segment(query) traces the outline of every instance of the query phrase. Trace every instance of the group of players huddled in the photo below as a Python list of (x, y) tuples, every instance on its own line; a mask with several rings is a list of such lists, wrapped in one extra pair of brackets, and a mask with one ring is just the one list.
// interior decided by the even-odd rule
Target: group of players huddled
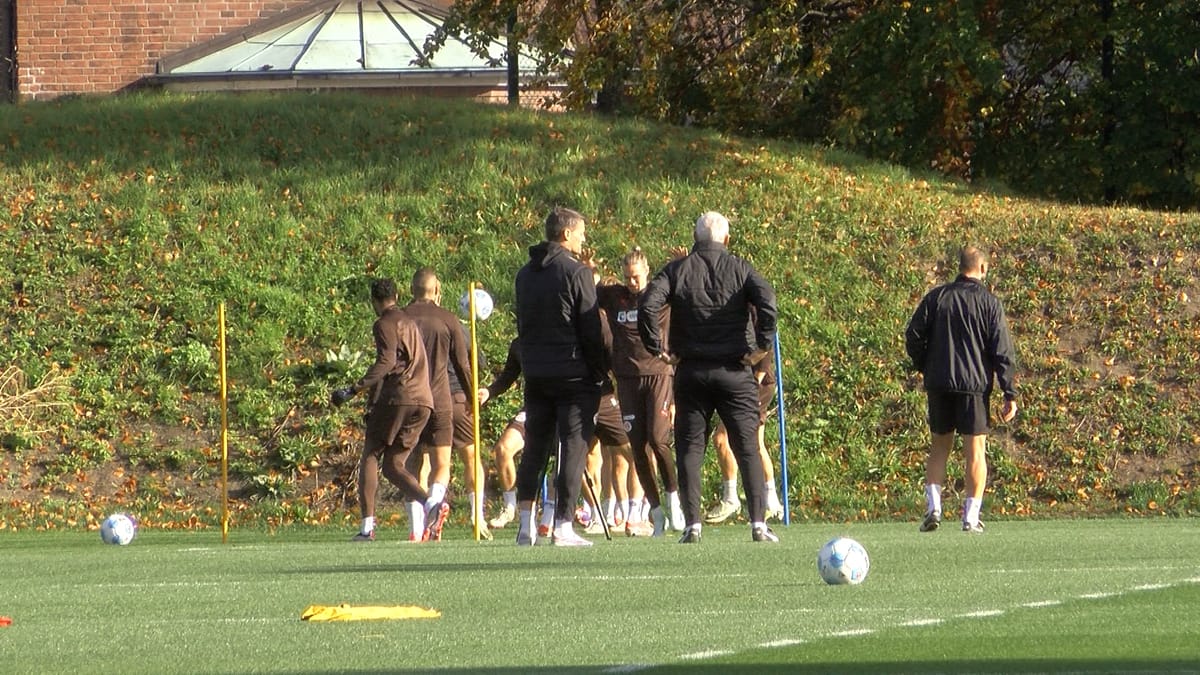
[[(578, 212), (556, 206), (545, 219), (545, 241), (530, 248), (530, 260), (516, 278), (517, 336), (511, 341), (503, 370), (476, 394), (481, 405), (504, 393), (523, 375), (525, 403), (507, 425), (491, 451), (504, 502), (485, 524), (477, 486), (470, 383), (469, 339), (460, 320), (441, 306), (441, 283), (433, 269), (420, 268), (411, 279), (412, 300), (401, 308), (394, 281), (379, 278), (371, 283), (376, 360), (356, 384), (333, 392), (332, 402), (339, 406), (362, 391), (368, 394), (365, 440), (359, 470), (359, 497), (363, 523), (354, 541), (374, 541), (379, 470), (407, 499), (412, 541), (438, 541), (450, 509), (446, 497), (453, 451), (462, 456), (472, 520), (484, 537), (517, 521), (517, 544), (528, 545), (543, 537), (562, 547), (592, 544), (574, 532), (575, 521), (596, 535), (609, 528), (633, 537), (662, 536), (669, 530), (682, 532), (681, 543), (699, 542), (702, 522), (721, 523), (741, 511), (736, 475), (741, 472), (753, 541), (778, 541), (764, 521), (784, 516), (762, 430), (775, 398), (774, 360), (767, 355), (774, 340), (776, 310), (774, 290), (747, 262), (728, 253), (729, 222), (713, 211), (696, 219), (693, 249), (675, 249), (672, 260), (651, 279), (650, 261), (639, 247), (627, 252), (621, 261), (624, 280), (604, 279), (584, 247), (586, 223)], [(710, 431), (721, 469), (722, 495), (711, 509), (700, 515), (701, 466)]]

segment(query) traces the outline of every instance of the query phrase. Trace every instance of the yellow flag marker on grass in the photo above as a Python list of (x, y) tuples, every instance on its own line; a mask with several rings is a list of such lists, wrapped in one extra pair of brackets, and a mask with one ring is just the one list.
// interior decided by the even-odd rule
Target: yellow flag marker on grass
[(414, 606), (353, 606), (344, 603), (334, 606), (311, 605), (302, 612), (301, 620), (310, 621), (343, 621), (397, 619), (425, 619), (440, 618), (440, 611)]

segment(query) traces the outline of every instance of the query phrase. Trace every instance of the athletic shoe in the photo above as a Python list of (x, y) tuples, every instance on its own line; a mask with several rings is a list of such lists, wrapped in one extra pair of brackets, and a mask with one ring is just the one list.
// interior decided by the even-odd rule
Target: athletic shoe
[(701, 529), (688, 527), (684, 532), (679, 541), (680, 544), (695, 544), (701, 542)]
[(422, 536), (415, 533), (410, 532), (408, 539), (409, 542), (420, 543), (422, 540)]
[(964, 522), (962, 526), (962, 531), (969, 533), (977, 533), (975, 534), (983, 533), (985, 529), (984, 524), (980, 521), (973, 523)]
[(426, 528), (422, 541), (441, 541), (442, 529), (450, 510), (450, 506), (447, 502), (443, 501), (430, 508), (426, 515)]
[(355, 535), (351, 540), (353, 542), (375, 542), (375, 535), (373, 529), (371, 532), (365, 533), (360, 532)]
[(551, 526), (547, 524), (539, 524), (537, 527), (537, 536), (543, 538), (550, 537), (551, 533)]
[(492, 533), (486, 525), (480, 525), (479, 529), (479, 533), (481, 540), (492, 541), (493, 537)]
[(514, 505), (505, 505), (499, 513), (488, 522), (490, 529), (502, 529), (516, 518), (516, 510)]
[(535, 539), (531, 532), (519, 528), (516, 541), (517, 546), (533, 546), (535, 543)]
[(568, 530), (564, 532), (555, 534), (553, 538), (553, 545), (557, 547), (585, 547), (594, 545), (591, 541), (580, 536), (572, 530)]
[(589, 525), (592, 519), (591, 513), (581, 506), (576, 508), (574, 515), (575, 522), (582, 526), (586, 526)]
[(768, 527), (764, 526), (752, 527), (752, 542), (760, 542), (777, 543), (780, 541), (777, 535)]
[(585, 528), (584, 531), (587, 534), (604, 534), (605, 528), (603, 520), (595, 517)]
[(644, 521), (634, 523), (626, 522), (625, 529), (626, 536), (631, 537), (644, 537), (653, 536), (654, 532), (654, 527), (649, 523)]
[(722, 500), (706, 513), (705, 522), (714, 524), (723, 522), (732, 516), (738, 513), (741, 507), (740, 502), (733, 502)]
[(927, 513), (922, 523), (919, 528), (919, 532), (931, 532), (936, 530), (939, 528), (941, 520), (941, 515), (940, 511), (933, 511), (928, 513)]

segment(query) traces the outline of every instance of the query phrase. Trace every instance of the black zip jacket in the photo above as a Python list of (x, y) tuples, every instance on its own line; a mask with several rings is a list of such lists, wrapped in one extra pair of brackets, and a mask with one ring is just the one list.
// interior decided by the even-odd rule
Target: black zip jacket
[(592, 271), (557, 242), (543, 242), (529, 248), (530, 260), (517, 274), (515, 284), (517, 331), (522, 369), (526, 378), (583, 378), (596, 383), (603, 381), (608, 368), (602, 337), (601, 321)]
[[(719, 242), (696, 242), (689, 255), (667, 264), (648, 284), (641, 297), (638, 314), (638, 329), (647, 351), (656, 356), (664, 351), (659, 316), (664, 307), (670, 306), (669, 341), (673, 354), (684, 360), (735, 362), (751, 351), (771, 348), (775, 337), (777, 318), (776, 296), (772, 287), (748, 262), (729, 253), (726, 247)], [(751, 319), (751, 306), (758, 312), (756, 322)]]
[(1015, 354), (1002, 304), (979, 280), (960, 274), (953, 282), (936, 287), (923, 298), (909, 322), (905, 332), (906, 351), (915, 369), (923, 372), (926, 391), (990, 394), (995, 379), (1006, 399), (1015, 399)]

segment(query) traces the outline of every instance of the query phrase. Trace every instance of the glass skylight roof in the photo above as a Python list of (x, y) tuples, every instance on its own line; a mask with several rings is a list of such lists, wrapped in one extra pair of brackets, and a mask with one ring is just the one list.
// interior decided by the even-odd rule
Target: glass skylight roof
[[(223, 40), (224, 46), (163, 70), (162, 75), (173, 76), (263, 73), (289, 73), (297, 75), (308, 73), (413, 73), (505, 71), (505, 45), (499, 42), (490, 44), (486, 60), (475, 53), (465, 44), (451, 37), (428, 64), (421, 65), (421, 48), (445, 16), (445, 8), (419, 0), (368, 0), (353, 2), (333, 0), (312, 5), (309, 11), (302, 11), (284, 24), (255, 33), (253, 26), (231, 39)], [(518, 63), (533, 66), (524, 48)]]

